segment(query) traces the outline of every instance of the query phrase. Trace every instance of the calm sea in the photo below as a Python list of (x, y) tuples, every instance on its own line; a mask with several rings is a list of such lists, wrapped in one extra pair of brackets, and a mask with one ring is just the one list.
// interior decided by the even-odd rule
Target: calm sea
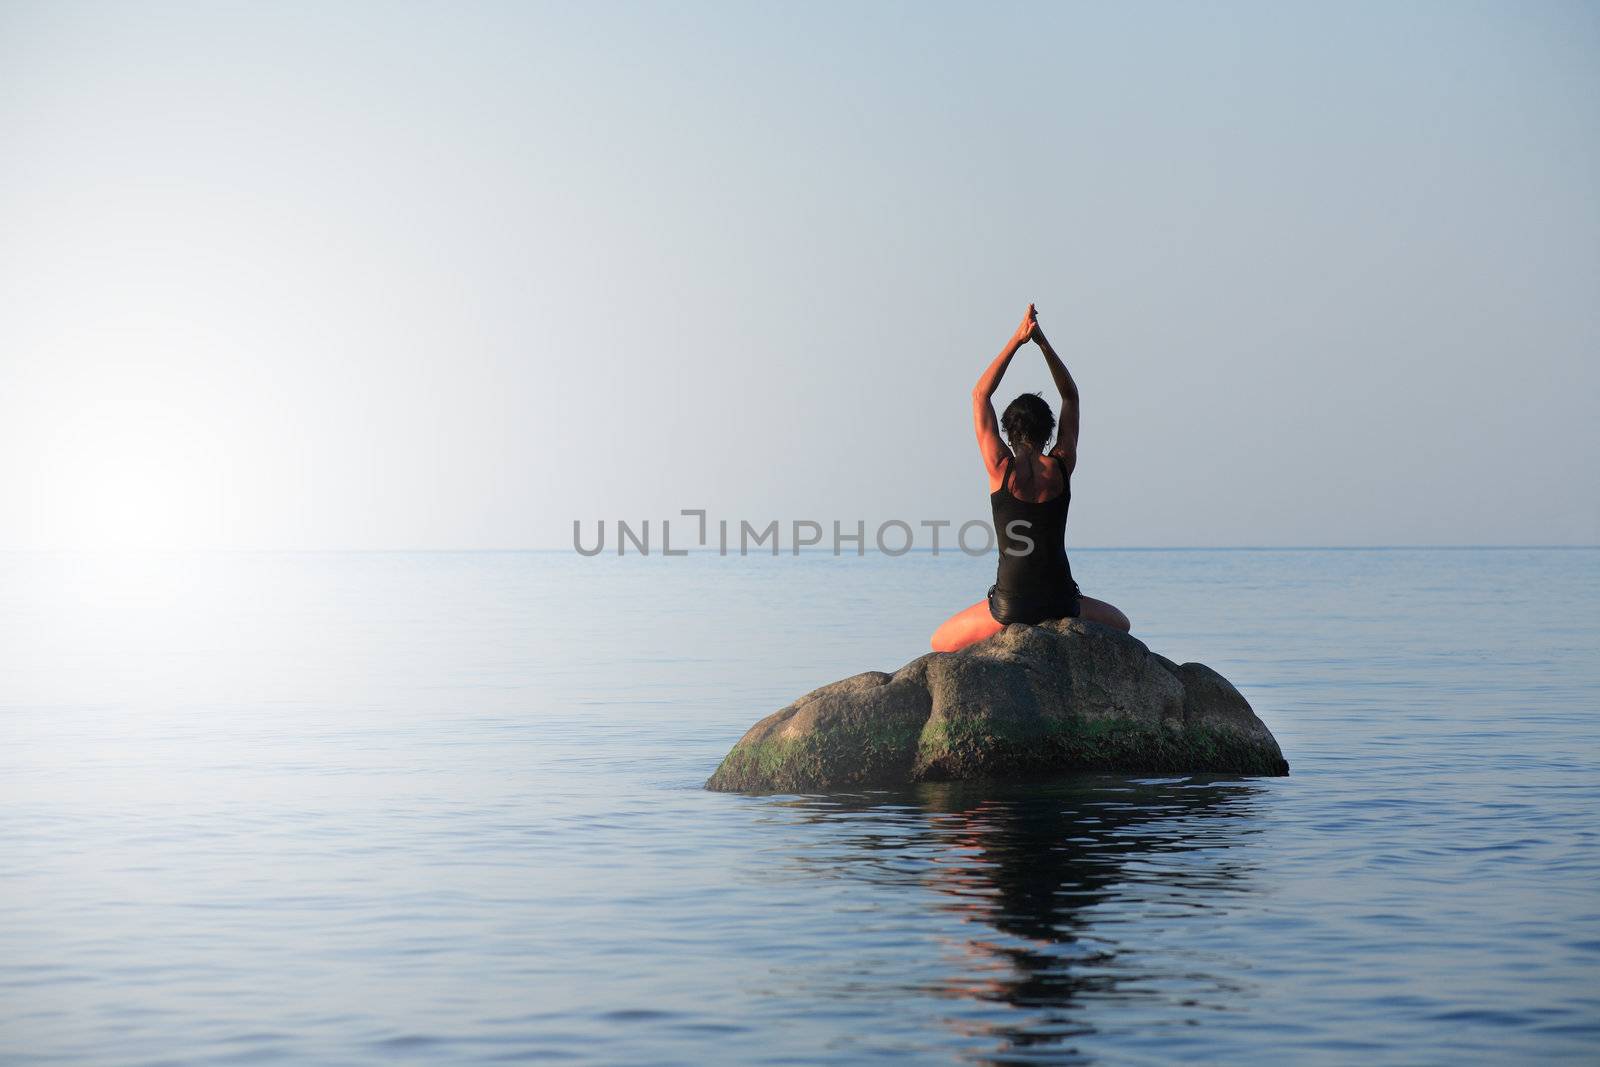
[(1156, 651), (1213, 665), (1236, 683), (1279, 737), (1294, 772), (1288, 779), (1085, 777), (1023, 787), (957, 786), (827, 797), (717, 795), (699, 786), (744, 728), (819, 683), (912, 659), (944, 615), (983, 594), (993, 563), (961, 556), (585, 559), (572, 554), (283, 554), (113, 558), (0, 556), (0, 1060), (8, 1064), (729, 1063), (1453, 1063), (1593, 1059), (1600, 1044), (1600, 550), (1506, 550), (1075, 552), (1083, 590), (1119, 604)]

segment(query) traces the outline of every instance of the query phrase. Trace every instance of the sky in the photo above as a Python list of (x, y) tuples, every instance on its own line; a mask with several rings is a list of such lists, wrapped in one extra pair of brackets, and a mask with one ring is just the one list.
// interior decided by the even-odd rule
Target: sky
[[(1582, 3), (856, 4), (88, 4), (3, 1), (0, 25), (0, 548), (569, 549), (574, 521), (656, 520), (703, 507), (714, 521), (960, 521), (987, 516), (987, 484), (971, 430), (970, 389), (1030, 303), (1082, 388), (1082, 431), (1068, 543), (1084, 546), (1600, 544), (1600, 6)], [(1041, 358), (1024, 351), (996, 398), (1052, 388)]]

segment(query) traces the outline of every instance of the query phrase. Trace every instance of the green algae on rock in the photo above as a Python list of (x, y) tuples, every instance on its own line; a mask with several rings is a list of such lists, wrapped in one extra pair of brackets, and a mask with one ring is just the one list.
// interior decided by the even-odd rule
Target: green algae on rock
[(1151, 652), (1140, 640), (1096, 623), (1064, 618), (1035, 626), (1013, 624), (989, 639), (953, 653), (927, 653), (892, 674), (872, 670), (817, 689), (751, 727), (706, 783), (706, 789), (751, 792), (810, 792), (874, 785), (890, 786), (922, 781), (1008, 778), (1077, 770), (1286, 775), (1289, 769), (1276, 740), (1235, 687), (1215, 671), (1199, 663), (1179, 664)]

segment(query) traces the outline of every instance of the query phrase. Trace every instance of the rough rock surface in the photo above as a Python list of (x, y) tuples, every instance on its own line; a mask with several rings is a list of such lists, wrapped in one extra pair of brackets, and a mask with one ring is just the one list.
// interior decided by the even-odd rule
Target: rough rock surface
[(870, 671), (819, 688), (752, 726), (705, 784), (714, 791), (801, 792), (924, 781), (1011, 777), (1081, 769), (1286, 775), (1289, 768), (1274, 737), (1235, 688), (1218, 673), (1199, 663), (1178, 664), (1152, 652), (1138, 639), (1098, 624), (1063, 618), (1035, 626), (1014, 624), (989, 639), (956, 652), (925, 654), (892, 674)]

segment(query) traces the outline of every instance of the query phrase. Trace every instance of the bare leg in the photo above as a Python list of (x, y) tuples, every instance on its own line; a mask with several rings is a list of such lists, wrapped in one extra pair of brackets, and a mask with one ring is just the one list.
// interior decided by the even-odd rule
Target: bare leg
[(984, 600), (962, 610), (949, 618), (935, 631), (930, 643), (935, 652), (952, 652), (993, 635), (1003, 629), (1003, 625), (994, 619), (989, 610), (988, 601)]
[(1132, 624), (1123, 612), (1110, 603), (1086, 596), (1080, 596), (1080, 618), (1107, 625), (1128, 633)]

